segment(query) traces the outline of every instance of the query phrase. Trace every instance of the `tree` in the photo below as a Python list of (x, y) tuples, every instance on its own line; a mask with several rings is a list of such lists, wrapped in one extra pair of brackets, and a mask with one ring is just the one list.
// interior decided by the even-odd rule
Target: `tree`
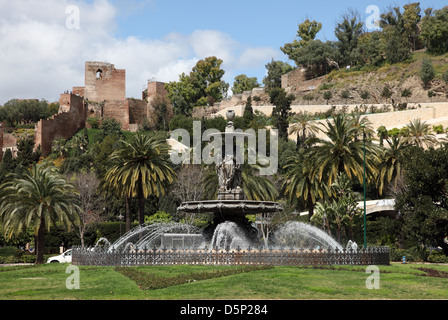
[(381, 96), (387, 100), (387, 99), (391, 98), (393, 93), (392, 93), (391, 89), (387, 86), (384, 86), (382, 91)]
[(365, 32), (359, 36), (357, 46), (353, 52), (353, 59), (356, 59), (356, 64), (363, 65), (378, 66), (384, 62), (385, 50), (383, 42), (383, 34), (381, 31)]
[(284, 176), (284, 180), (282, 186), (284, 193), (292, 204), (297, 200), (303, 200), (308, 208), (308, 219), (310, 221), (314, 213), (314, 208), (318, 199), (323, 199), (327, 193), (325, 188), (326, 184), (319, 181), (318, 177), (314, 173), (314, 167), (313, 160), (299, 151), (296, 153), (287, 157), (285, 166), (282, 168), (287, 171)]
[(409, 3), (403, 6), (404, 10), (402, 18), (403, 20), (404, 33), (408, 40), (410, 48), (415, 51), (419, 47), (418, 41), (419, 37), (419, 23), (421, 19), (421, 12), (420, 3), (418, 2), (416, 3)]
[(437, 54), (442, 54), (448, 52), (448, 6), (446, 6), (441, 9), (432, 11), (431, 9), (425, 11), (426, 15), (422, 18), (421, 25), (421, 31), (420, 36), (424, 44), (429, 52)]
[[(344, 114), (340, 114), (326, 121), (319, 130), (326, 136), (323, 138), (311, 138), (310, 142), (316, 144), (310, 150), (311, 156), (315, 164), (314, 174), (318, 175), (319, 180), (324, 182), (331, 186), (339, 173), (345, 173), (351, 181), (358, 177), (359, 182), (363, 183), (363, 140), (356, 139), (362, 129), (354, 125), (353, 120)], [(367, 178), (370, 179), (376, 174), (376, 165), (378, 162), (378, 155), (379, 151), (378, 147), (373, 144), (366, 134), (366, 170)]]
[(2, 161), (0, 165), (0, 183), (3, 183), (7, 177), (8, 174), (13, 173), (16, 167), (16, 164), (13, 158), (12, 152), (9, 148), (4, 152)]
[(291, 43), (287, 43), (281, 48), (282, 52), (289, 56), (291, 59), (291, 56), (295, 50), (301, 47), (305, 47), (310, 41), (314, 40), (317, 34), (322, 28), (322, 24), (314, 20), (312, 21), (306, 19), (305, 21), (298, 25), (297, 38), (300, 40), (295, 40)]
[(105, 207), (105, 203), (98, 191), (100, 181), (93, 172), (88, 172), (86, 173), (81, 173), (77, 174), (70, 179), (69, 179), (78, 191), (77, 194), (79, 201), (80, 211), (79, 213), (81, 222), (78, 227), (78, 234), (80, 238), (82, 248), (85, 245), (84, 236), (90, 224), (101, 222), (102, 218), (103, 208)]
[(385, 42), (385, 52), (386, 58), (390, 63), (394, 63), (403, 62), (407, 60), (411, 57), (408, 43), (408, 39), (405, 37), (403, 33), (400, 33), (398, 26), (387, 26), (383, 31)]
[(302, 98), (304, 98), (302, 99), (308, 102), (308, 106), (310, 104), (310, 100), (311, 102), (314, 98), (314, 97), (312, 93), (307, 93), (309, 94), (305, 94)]
[(173, 106), (175, 114), (189, 115), (194, 106), (205, 106), (209, 101), (217, 102), (226, 97), (229, 85), (221, 80), (225, 72), (221, 67), (223, 61), (214, 56), (199, 60), (188, 75), (182, 73), (179, 77), (179, 82), (170, 82), (165, 86), (168, 92), (168, 96)]
[(257, 88), (261, 86), (258, 82), (256, 77), (248, 77), (244, 74), (242, 74), (237, 76), (236, 75), (235, 80), (232, 89), (233, 94), (240, 94), (244, 92), (245, 91), (250, 91), (254, 88)]
[(276, 106), (273, 109), (272, 116), (274, 123), (275, 127), (279, 130), (279, 135), (280, 139), (288, 140), (288, 130), (289, 124), (288, 120), (290, 115), (291, 108), (291, 104), (295, 97), (291, 94), (287, 94), (285, 90), (281, 88), (275, 88), (270, 90), (270, 102)]
[(398, 179), (402, 176), (402, 156), (405, 149), (409, 146), (406, 142), (404, 138), (400, 137), (393, 137), (389, 138), (385, 138), (388, 145), (386, 148), (382, 149), (382, 153), (380, 159), (380, 163), (378, 169), (377, 185), (379, 194), (383, 194), (384, 190), (385, 190), (387, 185), (391, 182), (395, 185), (393, 186), (396, 187)]
[(291, 60), (295, 61), (296, 65), (304, 67), (308, 78), (318, 77), (326, 74), (338, 66), (341, 59), (336, 43), (331, 41), (323, 42), (320, 40), (309, 40), (305, 46), (301, 46), (297, 48), (288, 55)]
[(341, 242), (355, 239), (357, 233), (356, 230), (362, 230), (362, 214), (363, 210), (357, 206), (357, 201), (359, 200), (359, 196), (352, 190), (351, 182), (345, 174), (339, 174), (336, 180), (331, 186), (333, 197), (327, 201), (321, 202), (316, 205), (316, 214), (313, 216), (312, 223), (318, 225), (322, 225), (325, 230), (331, 235), (334, 234), (338, 242)]
[(405, 139), (406, 143), (417, 146), (421, 148), (428, 147), (433, 147), (437, 142), (435, 137), (431, 132), (431, 127), (427, 123), (423, 121), (423, 122), (419, 119), (415, 119), (405, 126), (410, 130), (408, 135)]
[(306, 149), (308, 147), (307, 140), (308, 138), (318, 132), (318, 127), (312, 122), (314, 119), (313, 115), (307, 112), (301, 112), (292, 117), (292, 123), (290, 126), (290, 134), (297, 133), (297, 145)]
[(168, 125), (174, 114), (173, 108), (168, 98), (161, 95), (157, 95), (152, 98), (150, 105), (150, 110), (149, 119), (150, 126), (153, 130), (157, 130), (168, 131)]
[(281, 76), (295, 69), (292, 66), (285, 62), (281, 61), (274, 61), (274, 59), (272, 59), (272, 61), (265, 66), (267, 71), (267, 75), (263, 78), (263, 83), (268, 91), (273, 88), (281, 88)]
[(247, 99), (244, 110), (243, 115), (243, 128), (241, 129), (246, 129), (250, 127), (250, 124), (254, 118), (254, 115), (252, 105), (252, 100), (250, 96)]
[(57, 113), (59, 108), (59, 104), (57, 103), (48, 104), (48, 102), (44, 100), (30, 99), (21, 100), (13, 99), (6, 102), (2, 108), (0, 108), (0, 121), (6, 122), (8, 126), (15, 126), (19, 124), (35, 123), (42, 119), (48, 118)]
[(410, 97), (412, 96), (412, 90), (408, 88), (404, 88), (406, 89), (403, 89), (401, 93), (401, 97), (407, 98), (406, 99), (406, 100)]
[(427, 87), (434, 78), (435, 76), (435, 70), (431, 60), (427, 58), (426, 58), (424, 59), (423, 59), (420, 71), (420, 77), (425, 87)]
[(347, 100), (350, 98), (350, 94), (348, 90), (345, 90), (341, 92), (341, 98), (343, 98), (344, 99), (346, 104), (347, 104)]
[(383, 141), (388, 138), (388, 132), (385, 126), (381, 126), (377, 128), (377, 135), (380, 140), (380, 146), (383, 146)]
[(16, 175), (9, 181), (1, 185), (0, 190), (0, 215), (5, 235), (10, 238), (14, 235), (20, 234), (26, 228), (33, 228), (36, 242), (36, 263), (40, 264), (44, 262), (44, 240), (45, 232), (50, 230), (50, 226), (63, 225), (68, 229), (73, 225), (77, 225), (81, 222), (79, 216), (80, 208), (76, 197), (77, 191), (72, 184), (68, 183), (61, 175), (57, 173), (54, 167), (45, 167), (41, 164), (33, 164), (33, 166), (21, 175)]
[(448, 88), (448, 70), (443, 74), (442, 78), (445, 83), (447, 86)]
[(448, 153), (447, 146), (445, 145), (440, 148), (424, 150), (420, 148), (410, 148), (404, 157), (406, 160), (403, 166), (405, 184), (403, 190), (396, 196), (396, 208), (400, 213), (400, 220), (402, 224), (400, 232), (409, 239), (415, 241), (421, 246), (437, 246), (441, 247), (446, 255), (448, 255), (448, 245), (444, 240), (448, 232), (448, 202), (446, 190), (448, 188), (446, 176), (448, 175)]
[(17, 155), (15, 161), (18, 166), (23, 168), (27, 168), (34, 163), (39, 161), (41, 155), (41, 151), (40, 146), (34, 151), (35, 143), (33, 136), (24, 136), (18, 140), (17, 145)]
[(112, 136), (114, 136), (120, 139), (124, 137), (123, 133), (121, 129), (121, 125), (116, 119), (112, 118), (106, 118), (104, 119), (103, 119), (100, 127), (103, 137)]
[(336, 38), (338, 39), (337, 46), (342, 57), (344, 62), (350, 65), (354, 65), (357, 60), (355, 56), (359, 38), (363, 32), (363, 23), (361, 20), (359, 13), (353, 10), (349, 10), (342, 15), (342, 21), (337, 24), (335, 31)]
[(110, 185), (122, 190), (127, 197), (137, 197), (138, 201), (138, 210), (139, 224), (144, 224), (144, 212), (145, 200), (151, 195), (158, 197), (165, 194), (168, 187), (176, 178), (176, 174), (170, 164), (168, 156), (169, 147), (165, 141), (153, 139), (152, 137), (142, 134), (137, 134), (129, 141), (120, 140), (117, 148), (110, 157), (111, 165), (103, 177)]
[(193, 84), (196, 90), (197, 95), (196, 104), (201, 98), (212, 97), (217, 102), (221, 101), (227, 94), (229, 85), (221, 80), (225, 72), (221, 67), (223, 61), (214, 56), (212, 56), (198, 61), (192, 69), (190, 75)]
[(365, 104), (368, 101), (366, 100), (370, 98), (370, 93), (367, 91), (365, 90), (361, 92), (360, 96), (364, 101)]
[(287, 43), (279, 49), (289, 57), (288, 58), (294, 61), (298, 67), (302, 66), (306, 69), (307, 77), (317, 77), (328, 73), (335, 65), (338, 66), (339, 57), (337, 51), (336, 44), (330, 41), (324, 42), (315, 39), (316, 35), (322, 29), (322, 24), (314, 20), (312, 21), (307, 19), (303, 23), (299, 24), (297, 35), (298, 40), (295, 39), (292, 43)]
[(168, 93), (167, 97), (168, 97), (173, 107), (175, 114), (185, 115), (186, 116), (190, 114), (193, 107), (196, 101), (196, 91), (190, 77), (183, 72), (179, 77), (179, 82), (170, 82), (166, 84), (166, 88)]
[(329, 101), (332, 97), (332, 92), (330, 91), (326, 91), (323, 93), (323, 97), (326, 101), (327, 106)]

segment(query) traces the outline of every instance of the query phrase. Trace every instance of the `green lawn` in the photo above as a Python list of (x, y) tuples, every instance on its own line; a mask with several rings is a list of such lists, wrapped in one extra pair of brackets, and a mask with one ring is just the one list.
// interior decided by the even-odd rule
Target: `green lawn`
[[(79, 267), (80, 289), (66, 289), (66, 280), (71, 274), (66, 272), (67, 264), (48, 264), (39, 266), (0, 267), (0, 300), (140, 300), (144, 299), (155, 300), (173, 300), (248, 299), (252, 300), (265, 299), (334, 299), (350, 300), (367, 299), (448, 299), (448, 278), (430, 276), (416, 268), (429, 268), (440, 271), (443, 276), (448, 274), (448, 265), (394, 264), (387, 266), (380, 266), (380, 289), (366, 289), (366, 280), (371, 274), (365, 273), (365, 267), (355, 266), (341, 266), (318, 269), (307, 267), (274, 267), (270, 269), (251, 271), (221, 276), (204, 280), (192, 280), (186, 283), (174, 285), (155, 290), (138, 288), (140, 284), (113, 267)], [(152, 277), (163, 277), (175, 279), (184, 275), (207, 274), (226, 271), (239, 267), (219, 266), (149, 266), (132, 268), (141, 278)]]

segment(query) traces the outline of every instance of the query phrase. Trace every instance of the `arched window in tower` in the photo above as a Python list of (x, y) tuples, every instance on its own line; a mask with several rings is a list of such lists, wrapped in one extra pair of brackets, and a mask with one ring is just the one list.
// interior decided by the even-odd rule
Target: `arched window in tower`
[(102, 70), (100, 69), (98, 69), (96, 73), (96, 79), (102, 79)]

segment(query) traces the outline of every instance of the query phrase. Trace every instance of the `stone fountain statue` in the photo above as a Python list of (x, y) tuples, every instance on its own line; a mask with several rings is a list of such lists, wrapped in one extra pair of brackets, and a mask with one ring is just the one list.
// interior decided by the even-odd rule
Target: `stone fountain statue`
[[(218, 200), (244, 200), (245, 198), (244, 193), (241, 186), (242, 184), (242, 175), (241, 177), (242, 169), (241, 164), (237, 163), (236, 158), (234, 152), (230, 154), (223, 152), (223, 156), (216, 165), (216, 169), (218, 177), (219, 186), (218, 193)], [(226, 127), (224, 135), (235, 135), (233, 121), (235, 115), (233, 110), (227, 112), (226, 116), (229, 121)]]
[[(223, 150), (221, 159), (218, 159), (216, 166), (216, 171), (218, 178), (218, 195), (216, 200), (192, 201), (183, 202), (178, 208), (178, 211), (189, 213), (209, 213), (213, 214), (213, 223), (208, 229), (204, 230), (204, 234), (210, 239), (217, 225), (229, 221), (235, 222), (241, 229), (245, 230), (249, 238), (256, 238), (256, 232), (249, 222), (246, 217), (247, 214), (269, 213), (283, 211), (282, 206), (276, 202), (247, 200), (242, 187), (242, 164), (237, 162), (236, 151), (236, 146), (234, 143), (232, 153), (227, 150)], [(229, 110), (226, 114), (228, 122), (224, 133), (211, 134), (225, 139), (232, 139), (235, 137), (247, 137), (251, 134), (235, 131), (233, 121), (235, 114), (233, 110)]]

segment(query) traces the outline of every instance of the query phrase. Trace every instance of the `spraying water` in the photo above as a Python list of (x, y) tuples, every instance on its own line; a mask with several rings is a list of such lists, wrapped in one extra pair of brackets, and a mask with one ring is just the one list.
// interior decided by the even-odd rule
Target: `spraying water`
[(213, 235), (210, 246), (210, 249), (218, 248), (219, 249), (246, 249), (250, 246), (251, 242), (245, 234), (238, 225), (234, 222), (230, 221), (226, 221), (226, 222), (219, 224), (216, 228)]
[(279, 228), (274, 235), (275, 241), (275, 245), (288, 248), (289, 247), (295, 247), (309, 249), (336, 249), (341, 250), (343, 249), (341, 245), (325, 232), (318, 228), (306, 223), (294, 221), (289, 221)]
[(128, 247), (129, 242), (137, 248), (146, 248), (161, 247), (161, 240), (164, 234), (169, 234), (176, 233), (188, 235), (189, 234), (196, 235), (201, 234), (201, 229), (189, 224), (173, 222), (167, 223), (154, 223), (154, 224), (138, 226), (131, 230), (121, 237), (111, 245), (110, 244), (109, 250), (123, 250)]

